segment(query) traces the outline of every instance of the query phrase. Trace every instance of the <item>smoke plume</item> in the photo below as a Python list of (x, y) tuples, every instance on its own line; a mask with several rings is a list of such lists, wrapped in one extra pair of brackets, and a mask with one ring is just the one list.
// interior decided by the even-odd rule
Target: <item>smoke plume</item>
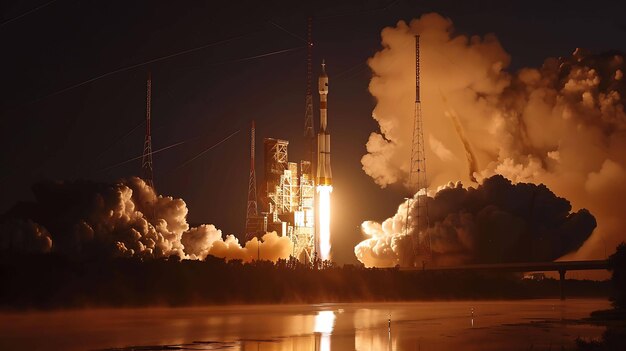
[(201, 225), (191, 229), (186, 219), (188, 210), (184, 200), (159, 195), (141, 179), (135, 177), (113, 184), (108, 184), (84, 181), (68, 182), (44, 182), (33, 185), (35, 202), (19, 203), (0, 219), (0, 250), (23, 252), (54, 252), (79, 257), (97, 257), (134, 256), (146, 258), (177, 256), (184, 259), (203, 259), (208, 255), (231, 259), (238, 259), (248, 262), (257, 258), (274, 261), (288, 257), (292, 251), (292, 244), (288, 237), (280, 237), (274, 232), (265, 234), (260, 242), (255, 238), (249, 241), (242, 247), (233, 235), (229, 235), (224, 239), (221, 231), (213, 225)]
[[(583, 246), (567, 258), (576, 259), (605, 258), (605, 247), (610, 252), (625, 237), (626, 219), (623, 215), (623, 200), (626, 196), (626, 131), (624, 67), (624, 54), (614, 52), (595, 55), (577, 48), (571, 56), (546, 59), (540, 68), (525, 68), (513, 73), (506, 72), (510, 57), (492, 33), (482, 37), (456, 34), (451, 20), (436, 14), (427, 14), (407, 24), (403, 21), (382, 31), (382, 49), (367, 61), (373, 73), (369, 88), (377, 102), (372, 116), (380, 124), (380, 131), (370, 135), (362, 161), (363, 169), (380, 187), (407, 182), (413, 118), (414, 80), (414, 34), (420, 34), (422, 112), (425, 137), (429, 189), (435, 189), (453, 180), (475, 185), (498, 173), (515, 182), (544, 184), (558, 196), (567, 198), (575, 209), (587, 208), (597, 218), (598, 226)], [(390, 239), (383, 251), (398, 245), (400, 238)], [(366, 233), (380, 232), (381, 228), (366, 229)], [(460, 213), (457, 221), (466, 220)]]
[(555, 195), (545, 186), (525, 183), (514, 184), (498, 174), (485, 180), (476, 188), (464, 188), (460, 182), (447, 184), (431, 198), (422, 193), (417, 195), (427, 202), (429, 223), (422, 219), (418, 224), (417, 218), (426, 219), (425, 207), (420, 207), (419, 218), (416, 197), (411, 201), (407, 219), (407, 202), (400, 205), (396, 214), (382, 223), (368, 221), (362, 224), (362, 232), (370, 238), (355, 246), (356, 257), (367, 266), (390, 267), (397, 265), (413, 265), (414, 248), (431, 246), (433, 260), (440, 264), (521, 262), (532, 261), (551, 261), (580, 247), (596, 226), (595, 218), (585, 209), (572, 213), (570, 202)]

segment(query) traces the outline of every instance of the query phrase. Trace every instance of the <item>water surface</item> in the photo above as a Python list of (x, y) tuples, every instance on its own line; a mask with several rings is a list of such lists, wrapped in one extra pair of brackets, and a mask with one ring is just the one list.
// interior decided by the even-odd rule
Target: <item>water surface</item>
[(608, 300), (572, 299), (564, 302), (557, 300), (486, 301), (423, 302), (405, 303), (365, 303), (343, 304), (244, 306), (91, 310), (15, 313), (0, 313), (0, 350), (266, 350), (312, 350), (326, 351), (351, 350), (375, 351), (386, 350), (410, 351), (419, 350), (455, 351), (490, 350), (556, 350), (573, 348), (576, 337), (600, 338), (603, 328), (572, 321), (588, 316), (591, 311), (608, 308)]

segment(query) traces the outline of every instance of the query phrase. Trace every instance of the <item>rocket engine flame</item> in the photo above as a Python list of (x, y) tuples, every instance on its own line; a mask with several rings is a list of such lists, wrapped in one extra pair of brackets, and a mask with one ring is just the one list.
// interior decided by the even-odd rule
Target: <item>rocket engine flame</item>
[(320, 257), (322, 260), (326, 260), (330, 259), (330, 251), (331, 247), (330, 240), (330, 217), (331, 207), (330, 196), (333, 189), (331, 185), (319, 185), (317, 189), (319, 201), (318, 205), (319, 221), (319, 245)]

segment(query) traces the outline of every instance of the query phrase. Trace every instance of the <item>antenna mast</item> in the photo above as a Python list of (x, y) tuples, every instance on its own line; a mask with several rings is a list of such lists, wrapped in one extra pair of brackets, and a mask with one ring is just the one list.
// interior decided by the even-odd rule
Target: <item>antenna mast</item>
[[(427, 238), (420, 238), (420, 230), (428, 228), (427, 188), (426, 171), (426, 162), (424, 145), (423, 122), (421, 112), (420, 89), (420, 58), (419, 35), (415, 35), (415, 98), (412, 143), (409, 178), (407, 183), (412, 194), (419, 192), (424, 189), (424, 194), (415, 196), (416, 205), (415, 216), (415, 225), (412, 239), (415, 256), (426, 256), (429, 260), (432, 254), (431, 250), (430, 233)], [(408, 235), (408, 221), (411, 196), (407, 200), (407, 212), (405, 229)]]
[(146, 104), (146, 130), (143, 153), (142, 160), (142, 175), (143, 179), (148, 185), (154, 189), (153, 166), (152, 154), (151, 131), (151, 85), (152, 81), (150, 72), (148, 72), (146, 87), (147, 91)]
[(304, 130), (304, 135), (306, 140), (305, 147), (309, 150), (306, 150), (304, 160), (309, 162), (309, 169), (302, 172), (310, 174), (312, 180), (314, 175), (313, 168), (313, 161), (315, 158), (316, 148), (315, 141), (313, 107), (313, 101), (312, 82), (313, 78), (312, 59), (313, 42), (312, 39), (312, 17), (309, 17), (307, 23), (307, 67), (306, 88)]
[(251, 123), (250, 146), (250, 169), (249, 180), (247, 204), (246, 223), (245, 227), (246, 233), (246, 240), (255, 234), (252, 231), (252, 224), (253, 218), (258, 216), (257, 194), (256, 185), (255, 162), (255, 124), (254, 119)]

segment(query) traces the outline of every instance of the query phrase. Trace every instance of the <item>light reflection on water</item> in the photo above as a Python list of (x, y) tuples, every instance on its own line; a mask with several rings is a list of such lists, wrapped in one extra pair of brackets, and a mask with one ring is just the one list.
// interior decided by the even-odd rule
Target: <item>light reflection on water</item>
[(319, 311), (315, 317), (315, 322), (314, 333), (320, 333), (319, 351), (331, 351), (330, 338), (333, 331), (335, 320), (335, 312), (328, 310), (325, 311)]
[(448, 351), (549, 349), (572, 348), (576, 337), (599, 337), (604, 328), (566, 322), (587, 316), (591, 311), (610, 307), (608, 302), (601, 300), (569, 300), (563, 303), (555, 300), (530, 300), (532, 301), (383, 303), (268, 306), (234, 306), (220, 307), (66, 311), (39, 313), (0, 313), (0, 350), (36, 349), (57, 350), (130, 350), (140, 346), (142, 350), (182, 349), (187, 350), (331, 351), (353, 350), (366, 351), (396, 350), (401, 351), (434, 350)]

